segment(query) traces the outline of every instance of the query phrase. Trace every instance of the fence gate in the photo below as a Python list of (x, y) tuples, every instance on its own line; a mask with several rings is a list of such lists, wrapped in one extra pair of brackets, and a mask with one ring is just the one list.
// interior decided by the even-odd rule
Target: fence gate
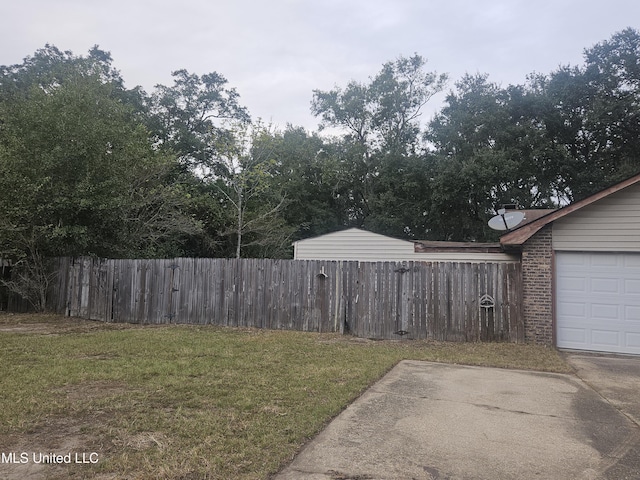
[(346, 308), (345, 323), (354, 334), (361, 337), (381, 339), (414, 338), (429, 338), (446, 341), (524, 341), (524, 333), (521, 312), (520, 287), (520, 263), (510, 263), (406, 262), (400, 263), (386, 262), (382, 263), (367, 263), (344, 265), (347, 287), (344, 291)]

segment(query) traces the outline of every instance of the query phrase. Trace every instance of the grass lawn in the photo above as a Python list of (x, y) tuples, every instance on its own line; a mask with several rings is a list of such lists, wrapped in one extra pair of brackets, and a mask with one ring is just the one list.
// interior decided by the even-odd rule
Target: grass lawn
[[(231, 329), (203, 326), (140, 326), (102, 323), (42, 315), (5, 315), (0, 315), (0, 453), (28, 454), (27, 464), (0, 463), (0, 478), (195, 479), (265, 479), (289, 462), (302, 445), (370, 385), (402, 359), (407, 359), (559, 372), (571, 371), (554, 349), (525, 345), (503, 344), (460, 344), (420, 341), (371, 341), (333, 334)], [(54, 464), (34, 463), (32, 454), (72, 454), (72, 463)], [(75, 454), (84, 455), (98, 463), (75, 463)]]

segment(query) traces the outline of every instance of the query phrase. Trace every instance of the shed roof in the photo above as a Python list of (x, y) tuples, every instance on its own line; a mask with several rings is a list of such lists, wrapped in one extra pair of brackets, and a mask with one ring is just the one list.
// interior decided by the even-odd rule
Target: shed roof
[(330, 239), (336, 237), (342, 238), (346, 235), (355, 238), (362, 238), (363, 235), (372, 238), (376, 238), (388, 240), (393, 240), (399, 242), (411, 243), (411, 240), (405, 240), (376, 233), (358, 228), (352, 227), (310, 237), (293, 242), (293, 244), (297, 244), (309, 242), (312, 242), (319, 239)]
[(579, 201), (575, 202), (557, 210), (551, 211), (530, 222), (522, 224), (511, 231), (500, 237), (500, 243), (504, 246), (520, 246), (545, 226), (588, 205), (592, 204), (614, 193), (640, 182), (640, 174), (637, 174), (632, 177), (626, 179), (618, 183), (606, 188)]
[(412, 261), (435, 262), (508, 262), (517, 260), (514, 255), (504, 253), (502, 246), (498, 243), (485, 244), (457, 242), (433, 242), (429, 241), (419, 242), (398, 239), (355, 228), (330, 233), (294, 242), (294, 259), (301, 260), (327, 260), (366, 261)]
[(503, 252), (503, 246), (499, 243), (460, 242), (440, 241), (414, 241), (416, 253), (439, 252), (463, 252), (486, 253), (499, 253)]
[(414, 254), (414, 246), (413, 242), (394, 238), (356, 228), (347, 229), (297, 241), (293, 243), (294, 249), (294, 260), (335, 260), (358, 261), (401, 261), (410, 259)]

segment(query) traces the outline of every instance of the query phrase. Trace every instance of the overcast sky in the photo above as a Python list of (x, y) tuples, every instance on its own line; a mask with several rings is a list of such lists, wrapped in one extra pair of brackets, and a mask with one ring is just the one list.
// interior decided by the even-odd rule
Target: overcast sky
[[(549, 73), (561, 65), (582, 63), (583, 50), (627, 27), (640, 28), (640, 2), (632, 0), (269, 0), (22, 0), (4, 3), (0, 17), (0, 65), (15, 64), (48, 43), (78, 55), (85, 54), (94, 44), (110, 52), (128, 87), (141, 85), (150, 93), (156, 84), (172, 84), (171, 71), (184, 68), (193, 73), (202, 74), (215, 71), (225, 76), (253, 117), (282, 126), (289, 122), (315, 131), (318, 121), (309, 110), (313, 89), (327, 90), (335, 86), (343, 86), (352, 79), (364, 82), (379, 71), (382, 64), (401, 55), (409, 56), (416, 52), (428, 59), (427, 70), (450, 74), (451, 84), (466, 73), (488, 73), (491, 80), (503, 85), (524, 83), (530, 72)], [(443, 94), (433, 100), (424, 114), (428, 117), (442, 106)]]

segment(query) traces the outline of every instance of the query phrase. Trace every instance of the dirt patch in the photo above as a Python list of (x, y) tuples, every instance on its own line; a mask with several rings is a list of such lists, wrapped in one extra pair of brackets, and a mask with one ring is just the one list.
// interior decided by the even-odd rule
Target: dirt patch
[(81, 402), (111, 396), (122, 394), (129, 390), (126, 384), (122, 384), (110, 382), (84, 382), (86, 383), (71, 385), (66, 385), (54, 391), (55, 393), (64, 395), (70, 402)]
[(370, 339), (352, 336), (350, 335), (335, 334), (320, 334), (317, 341), (318, 343), (325, 344), (380, 344), (384, 342), (384, 341)]
[(13, 333), (49, 333), (49, 329), (46, 325), (36, 324), (31, 325), (0, 325), (0, 332)]
[(101, 330), (119, 330), (137, 328), (142, 328), (143, 326), (135, 324), (111, 323), (93, 320), (80, 319), (47, 314), (17, 314), (2, 312), (0, 315), (0, 332), (24, 334), (56, 335), (74, 333), (88, 333)]
[(131, 449), (139, 451), (147, 450), (151, 448), (156, 448), (162, 451), (166, 450), (169, 443), (168, 439), (162, 432), (143, 432), (129, 437), (125, 437), (119, 441), (115, 441), (114, 443), (126, 449)]
[(121, 429), (109, 427), (111, 415), (107, 412), (94, 412), (89, 415), (74, 417), (47, 419), (23, 433), (0, 435), (1, 452), (4, 456), (0, 465), (0, 478), (4, 480), (54, 480), (91, 478), (101, 480), (120, 478), (112, 473), (100, 473), (100, 465), (110, 459), (116, 458), (124, 452), (143, 451), (151, 449), (165, 451), (169, 448), (170, 440), (163, 432), (141, 432), (130, 436)]
[(91, 435), (85, 427), (88, 419), (68, 418), (46, 419), (25, 433), (19, 434), (0, 435), (0, 443), (3, 447), (2, 452), (5, 456), (0, 464), (0, 478), (7, 480), (13, 480), (29, 478), (35, 480), (71, 477), (70, 470), (86, 470), (100, 461), (101, 450), (103, 450), (98, 438)]
[[(28, 479), (101, 478), (114, 478), (99, 476), (97, 470), (100, 464), (116, 451), (123, 448), (140, 449), (166, 444), (166, 440), (160, 434), (138, 435), (134, 438), (127, 438), (120, 435), (116, 441), (111, 435), (104, 435), (113, 414), (103, 410), (93, 410), (89, 413), (78, 412), (73, 416), (46, 418), (21, 433), (0, 434), (0, 455), (4, 455), (0, 464), (0, 478), (7, 480)], [(126, 384), (120, 383), (96, 381), (64, 386), (52, 391), (53, 395), (62, 397), (72, 404), (80, 404), (102, 398), (124, 394), (130, 390)]]

